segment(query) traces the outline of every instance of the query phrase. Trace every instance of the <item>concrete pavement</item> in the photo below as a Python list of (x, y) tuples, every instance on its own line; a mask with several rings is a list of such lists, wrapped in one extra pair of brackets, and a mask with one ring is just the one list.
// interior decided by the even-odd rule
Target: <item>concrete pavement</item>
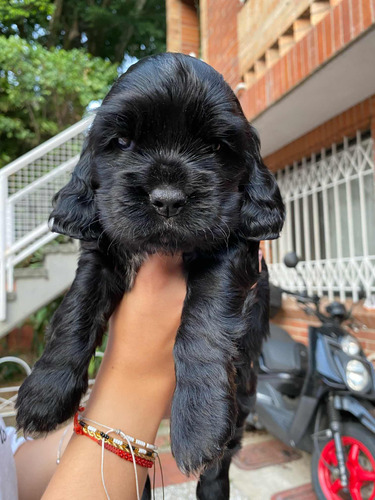
[[(264, 431), (245, 432), (242, 451), (234, 458), (230, 471), (231, 493), (231, 500), (315, 500), (316, 498), (312, 491), (310, 469), (310, 455), (290, 448), (282, 444)], [(159, 431), (157, 440), (163, 471), (165, 500), (195, 500), (195, 494), (196, 480), (187, 478), (179, 472), (170, 451), (169, 440), (169, 421), (164, 421)], [(157, 466), (155, 496), (156, 500), (162, 500), (161, 476)]]

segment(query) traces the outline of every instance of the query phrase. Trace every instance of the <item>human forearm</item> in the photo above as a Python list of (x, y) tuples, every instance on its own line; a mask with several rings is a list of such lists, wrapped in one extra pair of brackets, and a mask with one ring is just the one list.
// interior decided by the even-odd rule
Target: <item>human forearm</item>
[[(154, 255), (140, 271), (133, 290), (125, 296), (112, 318), (108, 346), (84, 416), (110, 427), (119, 428), (127, 434), (150, 443), (154, 442), (159, 424), (169, 406), (175, 386), (173, 351), (175, 336), (180, 320), (182, 304), (185, 296), (185, 284), (181, 271), (180, 260)], [(101, 448), (89, 439), (74, 435), (67, 448), (62, 461), (43, 498), (57, 500), (71, 498), (105, 498), (100, 471)], [(104, 459), (104, 476), (110, 497), (116, 499), (135, 499), (136, 495), (133, 465), (105, 450)], [(141, 493), (148, 470), (138, 466), (139, 485)]]
[[(159, 377), (156, 373), (153, 382), (149, 383), (149, 377), (140, 370), (140, 379), (136, 380), (133, 373), (114, 368), (109, 357), (103, 360), (102, 368), (89, 401), (84, 416), (111, 427), (119, 428), (127, 434), (143, 440), (150, 443), (154, 442), (158, 427), (172, 396), (174, 388), (174, 377)], [(100, 472), (101, 454), (101, 448), (89, 439), (74, 435), (63, 457), (61, 466), (57, 471), (46, 493), (43, 498), (56, 500), (71, 498), (105, 498)], [(116, 499), (136, 499), (135, 477), (132, 463), (123, 460), (109, 452), (105, 451), (104, 464), (104, 474), (106, 486), (110, 497)], [(148, 469), (137, 466), (139, 488), (141, 495), (144, 485)]]

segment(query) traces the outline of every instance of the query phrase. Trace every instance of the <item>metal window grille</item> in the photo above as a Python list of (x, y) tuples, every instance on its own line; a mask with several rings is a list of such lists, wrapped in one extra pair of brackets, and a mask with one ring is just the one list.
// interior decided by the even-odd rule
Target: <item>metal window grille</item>
[(270, 278), (276, 285), (296, 291), (303, 285), (294, 270), (287, 269), (282, 262), (283, 256), (289, 251), (295, 251), (302, 260), (298, 267), (307, 284), (309, 293), (328, 295), (331, 299), (338, 294), (343, 301), (347, 296), (352, 296), (354, 301), (358, 300), (358, 294), (363, 289), (368, 297), (375, 292), (375, 198), (373, 141), (369, 133), (357, 133), (356, 137), (351, 139), (344, 138), (342, 144), (333, 144), (331, 148), (327, 149), (286, 167), (278, 172), (276, 176), (287, 210), (286, 222), (280, 239), (265, 244), (266, 257), (270, 265)]

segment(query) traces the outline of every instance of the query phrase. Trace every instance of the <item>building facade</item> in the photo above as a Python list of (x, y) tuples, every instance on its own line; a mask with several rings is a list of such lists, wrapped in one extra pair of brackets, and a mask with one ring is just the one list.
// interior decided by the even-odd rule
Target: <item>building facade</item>
[[(354, 314), (367, 328), (360, 328), (356, 333), (368, 353), (375, 353), (375, 136), (375, 0), (167, 0), (167, 50), (191, 54), (201, 58), (222, 73), (235, 92), (247, 117), (260, 133), (264, 162), (275, 174), (287, 208), (287, 217), (281, 239), (263, 244), (273, 283), (295, 291), (301, 287), (301, 278), (281, 263), (285, 253), (294, 249), (301, 258), (299, 267), (310, 292), (325, 297), (325, 302), (337, 298), (349, 306), (354, 302)], [(283, 308), (274, 320), (301, 341), (306, 342), (308, 324), (313, 323), (291, 299), (284, 299)], [(366, 299), (356, 304), (363, 294)]]

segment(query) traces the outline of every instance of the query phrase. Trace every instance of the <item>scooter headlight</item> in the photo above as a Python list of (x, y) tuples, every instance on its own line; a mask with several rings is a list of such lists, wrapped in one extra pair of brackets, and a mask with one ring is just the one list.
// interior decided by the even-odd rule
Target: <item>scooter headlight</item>
[(346, 370), (346, 379), (348, 387), (352, 390), (360, 392), (369, 386), (370, 379), (370, 375), (364, 364), (360, 361), (356, 360), (351, 360), (347, 363)]
[(351, 335), (347, 335), (343, 337), (342, 336), (340, 343), (342, 349), (345, 353), (346, 354), (350, 356), (356, 356), (360, 353), (361, 347), (357, 339)]

